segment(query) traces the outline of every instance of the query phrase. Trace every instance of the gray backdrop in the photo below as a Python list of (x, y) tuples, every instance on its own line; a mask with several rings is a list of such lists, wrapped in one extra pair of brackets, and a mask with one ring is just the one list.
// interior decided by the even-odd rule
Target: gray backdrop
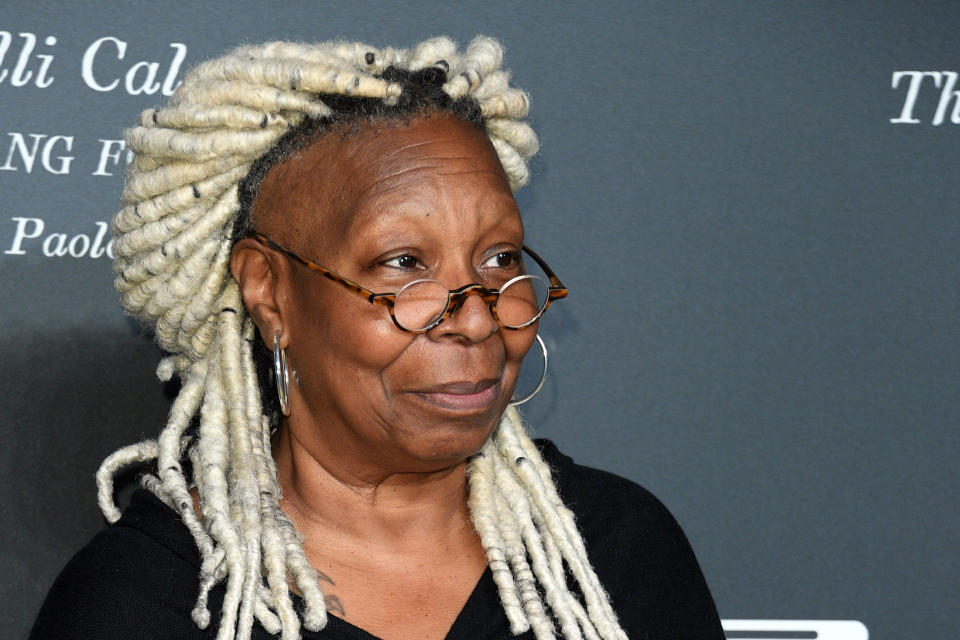
[[(238, 2), (214, 4), (140, 0), (123, 4), (6, 2), (0, 18), (0, 372), (3, 544), (0, 559), (2, 628), (13, 637), (23, 637), (58, 569), (101, 526), (92, 474), (106, 453), (154, 433), (163, 420), (169, 392), (152, 375), (159, 353), (118, 308), (99, 230), (112, 214), (121, 188), (123, 160), (113, 143), (141, 109), (157, 104), (179, 70), (236, 45), (274, 39), (322, 40), (337, 37), (400, 45), (447, 33), (464, 44), (477, 32), (503, 40), (516, 83), (533, 95), (532, 121), (543, 142), (531, 185), (519, 193), (530, 240), (572, 290), (570, 299), (553, 307), (542, 326), (552, 352), (549, 384), (527, 413), (539, 432), (584, 463), (606, 468), (641, 482), (668, 504), (691, 538), (723, 618), (860, 620), (875, 638), (957, 638), (958, 513), (958, 320), (957, 93), (959, 5), (953, 2), (510, 2), (330, 3)], [(152, 67), (156, 61), (156, 94), (139, 93)]]

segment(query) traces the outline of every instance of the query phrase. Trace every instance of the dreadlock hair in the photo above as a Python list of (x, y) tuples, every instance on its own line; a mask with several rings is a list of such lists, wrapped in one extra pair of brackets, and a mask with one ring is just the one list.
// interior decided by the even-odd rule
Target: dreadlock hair
[[(249, 639), (254, 621), (286, 640), (299, 639), (301, 624), (313, 632), (326, 626), (327, 612), (317, 573), (305, 557), (300, 538), (279, 506), (280, 489), (270, 447), (271, 428), (278, 419), (266, 352), (228, 268), (232, 245), (250, 230), (250, 209), (261, 180), (271, 168), (339, 123), (359, 130), (369, 122), (401, 120), (437, 110), (449, 112), (485, 130), (515, 191), (528, 181), (527, 160), (538, 150), (538, 139), (524, 120), (530, 104), (526, 93), (509, 86), (509, 73), (501, 68), (502, 48), (493, 38), (476, 37), (462, 54), (447, 37), (428, 40), (411, 49), (378, 48), (339, 41), (311, 45), (279, 42), (241, 48), (190, 70), (167, 106), (143, 111), (138, 125), (126, 132), (127, 145), (133, 152), (119, 212), (113, 217), (116, 284), (125, 310), (151, 328), (160, 347), (170, 354), (162, 359), (156, 372), (162, 381), (178, 376), (182, 385), (159, 436), (119, 449), (105, 460), (97, 473), (98, 503), (110, 523), (121, 517), (113, 499), (113, 477), (131, 465), (153, 464), (155, 470), (140, 482), (179, 514), (197, 544), (201, 559), (198, 596), (191, 616), (201, 629), (211, 624), (207, 598), (213, 586), (226, 582), (217, 640)], [(468, 504), (513, 634), (532, 630), (538, 640), (561, 636), (567, 640), (627, 638), (589, 561), (571, 512), (562, 504), (548, 467), (528, 435), (515, 407), (508, 407), (488, 441), (467, 463)], [(288, 584), (293, 583), (304, 598), (302, 618), (295, 612)], [(194, 486), (199, 497), (199, 517), (189, 491)]]

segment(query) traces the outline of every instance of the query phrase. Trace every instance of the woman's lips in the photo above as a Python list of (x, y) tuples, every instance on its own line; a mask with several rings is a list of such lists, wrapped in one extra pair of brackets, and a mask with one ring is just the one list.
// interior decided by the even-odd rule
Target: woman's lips
[(486, 379), (476, 382), (464, 381), (438, 385), (425, 389), (413, 391), (413, 394), (429, 403), (447, 410), (460, 411), (467, 411), (486, 410), (494, 406), (499, 394), (499, 379)]

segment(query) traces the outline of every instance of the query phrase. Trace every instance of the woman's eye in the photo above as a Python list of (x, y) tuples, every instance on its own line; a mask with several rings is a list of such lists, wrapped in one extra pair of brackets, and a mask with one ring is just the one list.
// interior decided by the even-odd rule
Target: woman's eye
[(483, 266), (487, 267), (505, 269), (512, 268), (516, 268), (519, 263), (520, 258), (517, 252), (508, 252), (499, 252), (487, 259)]
[(410, 270), (418, 268), (422, 266), (419, 260), (415, 257), (409, 254), (405, 254), (385, 261), (383, 264), (397, 269)]

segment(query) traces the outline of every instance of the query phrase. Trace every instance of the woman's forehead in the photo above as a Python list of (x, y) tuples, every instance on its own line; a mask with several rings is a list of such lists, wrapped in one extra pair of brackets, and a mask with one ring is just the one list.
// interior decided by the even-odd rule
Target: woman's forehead
[(495, 151), (485, 134), (473, 125), (448, 114), (433, 114), (403, 123), (388, 123), (384, 126), (371, 126), (349, 135), (328, 134), (268, 171), (253, 205), (253, 220), (257, 228), (296, 245), (339, 244), (348, 240), (369, 225), (382, 226), (390, 215), (410, 216), (418, 212), (429, 215), (433, 206), (450, 205), (453, 198), (461, 216), (472, 209), (489, 215), (491, 211), (519, 218), (508, 182)]

